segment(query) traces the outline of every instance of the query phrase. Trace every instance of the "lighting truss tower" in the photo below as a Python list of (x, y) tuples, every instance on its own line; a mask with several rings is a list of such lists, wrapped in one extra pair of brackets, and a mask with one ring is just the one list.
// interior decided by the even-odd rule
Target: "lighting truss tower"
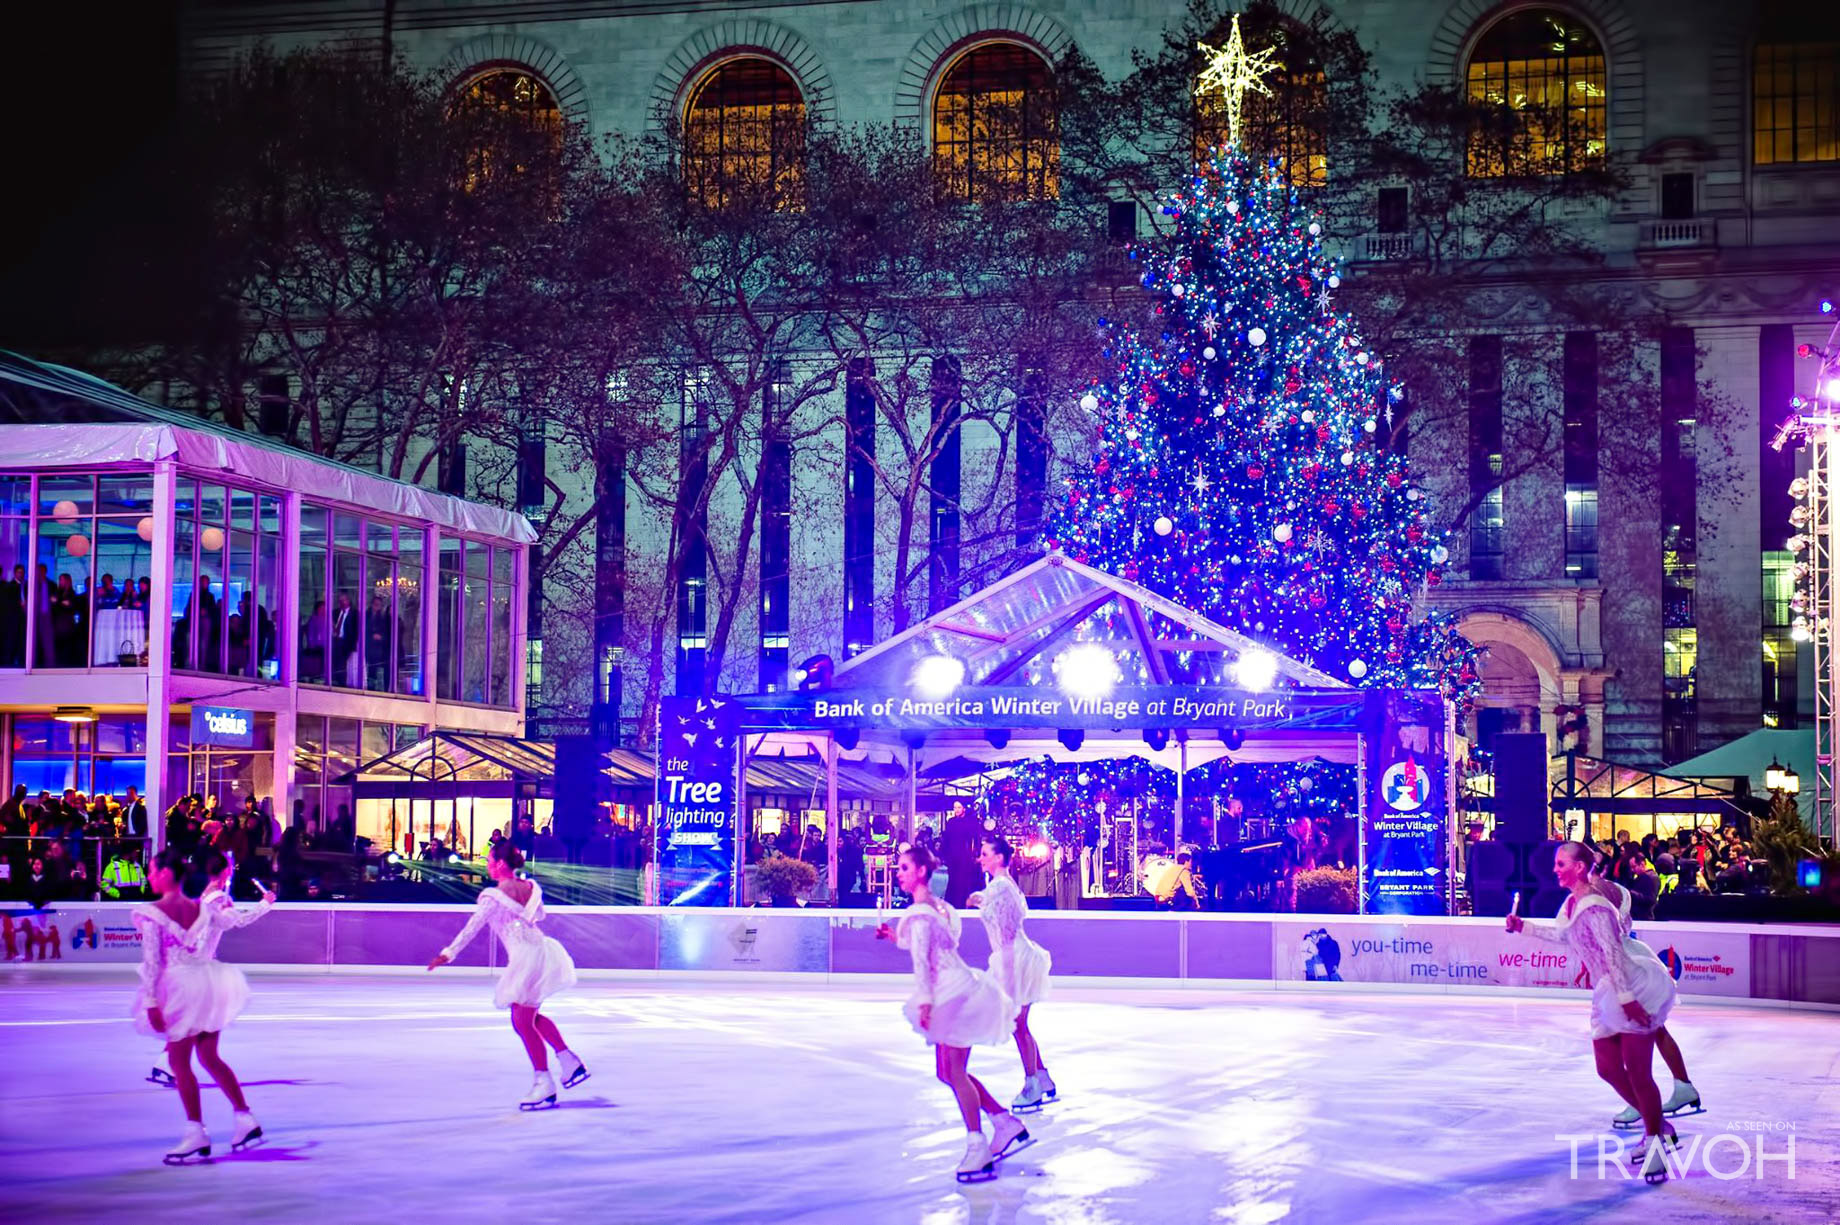
[[(1792, 635), (1799, 641), (1812, 641), (1815, 657), (1816, 785), (1815, 834), (1831, 847), (1840, 841), (1840, 780), (1835, 758), (1840, 741), (1840, 668), (1837, 664), (1835, 634), (1840, 628), (1840, 609), (1836, 609), (1836, 558), (1840, 558), (1840, 518), (1833, 503), (1840, 494), (1840, 325), (1837, 321), (1824, 346), (1800, 345), (1797, 356), (1817, 362), (1812, 394), (1792, 400), (1793, 415), (1784, 423), (1773, 444), (1777, 448), (1798, 437), (1810, 450), (1809, 472), (1790, 487), (1799, 499), (1793, 520), (1797, 528), (1798, 586)], [(1834, 301), (1822, 301), (1821, 312), (1831, 317), (1836, 314)]]

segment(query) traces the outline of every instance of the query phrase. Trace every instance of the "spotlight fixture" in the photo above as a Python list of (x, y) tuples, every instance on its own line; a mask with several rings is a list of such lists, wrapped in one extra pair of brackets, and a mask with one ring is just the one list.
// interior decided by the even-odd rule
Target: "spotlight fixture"
[(1053, 667), (1061, 688), (1073, 698), (1096, 699), (1108, 695), (1121, 677), (1116, 659), (1110, 650), (1098, 643), (1083, 643), (1068, 648), (1055, 659)]
[(60, 706), (55, 709), (52, 716), (55, 721), (70, 724), (88, 724), (97, 722), (97, 717), (92, 708), (84, 706)]
[(829, 654), (816, 654), (802, 661), (792, 673), (792, 679), (801, 691), (830, 689), (834, 677), (835, 665)]
[(1268, 651), (1258, 648), (1252, 648), (1241, 654), (1234, 666), (1235, 675), (1238, 686), (1252, 693), (1262, 692), (1270, 688), (1277, 679), (1279, 668), (1277, 657)]
[(963, 682), (967, 670), (963, 661), (954, 656), (946, 654), (934, 654), (921, 658), (913, 669), (912, 686), (922, 697), (935, 700), (947, 697)]

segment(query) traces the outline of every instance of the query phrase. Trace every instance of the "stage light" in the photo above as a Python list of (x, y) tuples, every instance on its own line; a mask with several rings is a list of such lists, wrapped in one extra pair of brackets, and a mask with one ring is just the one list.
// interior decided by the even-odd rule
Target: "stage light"
[(1100, 644), (1088, 643), (1073, 646), (1063, 652), (1055, 659), (1054, 668), (1060, 687), (1072, 697), (1095, 699), (1108, 695), (1121, 677), (1117, 662), (1111, 651)]
[(456, 853), (449, 856), (448, 861), (449, 865), (460, 865), (463, 861), (462, 856)]
[(1824, 315), (1833, 313), (1835, 309), (1834, 301), (1823, 299), (1819, 306), (1820, 312)]
[(963, 661), (953, 656), (944, 654), (933, 654), (925, 657), (918, 661), (912, 673), (912, 686), (923, 697), (934, 699), (943, 699), (952, 693), (964, 680), (966, 669)]
[(1279, 668), (1277, 657), (1269, 652), (1258, 648), (1252, 648), (1241, 654), (1234, 666), (1236, 680), (1240, 688), (1256, 693), (1269, 689), (1277, 679)]
[(384, 857), (384, 863), (390, 866), (394, 866), (400, 863), (400, 857), (395, 851), (390, 851)]

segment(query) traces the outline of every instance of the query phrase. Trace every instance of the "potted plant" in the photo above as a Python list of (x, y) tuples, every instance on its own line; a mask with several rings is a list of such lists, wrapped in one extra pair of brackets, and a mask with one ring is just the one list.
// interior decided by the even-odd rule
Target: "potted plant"
[(756, 884), (760, 893), (770, 898), (773, 906), (796, 906), (798, 894), (810, 892), (817, 885), (817, 873), (815, 867), (801, 860), (776, 853), (761, 861), (756, 867)]
[(1356, 871), (1351, 868), (1324, 867), (1299, 871), (1295, 878), (1296, 911), (1300, 913), (1324, 913), (1353, 914), (1356, 908)]

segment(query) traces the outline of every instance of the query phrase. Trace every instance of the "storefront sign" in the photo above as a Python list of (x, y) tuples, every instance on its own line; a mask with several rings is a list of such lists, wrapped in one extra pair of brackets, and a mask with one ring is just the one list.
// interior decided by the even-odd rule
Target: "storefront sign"
[(1360, 691), (1299, 693), (1280, 690), (1260, 693), (1216, 687), (1150, 686), (1118, 689), (1103, 698), (1074, 698), (1054, 688), (1044, 687), (968, 687), (946, 698), (928, 699), (909, 693), (855, 688), (821, 692), (750, 695), (745, 700), (748, 726), (807, 729), (926, 730), (949, 728), (1009, 729), (1214, 728), (1238, 729), (1299, 728), (1354, 731), (1365, 697)]
[(1369, 743), (1368, 784), (1370, 791), (1363, 816), (1366, 879), (1363, 884), (1365, 914), (1440, 915), (1447, 913), (1447, 763), (1444, 753), (1444, 711), (1436, 697), (1401, 690), (1371, 695), (1383, 711), (1376, 734)]
[(731, 905), (735, 874), (735, 815), (739, 778), (738, 709), (730, 697), (665, 698), (662, 702), (659, 767), (656, 778), (660, 825), (657, 845), (660, 900), (663, 905)]
[(255, 715), (252, 711), (238, 709), (196, 705), (192, 709), (191, 736), (193, 744), (224, 748), (253, 748), (255, 741)]

